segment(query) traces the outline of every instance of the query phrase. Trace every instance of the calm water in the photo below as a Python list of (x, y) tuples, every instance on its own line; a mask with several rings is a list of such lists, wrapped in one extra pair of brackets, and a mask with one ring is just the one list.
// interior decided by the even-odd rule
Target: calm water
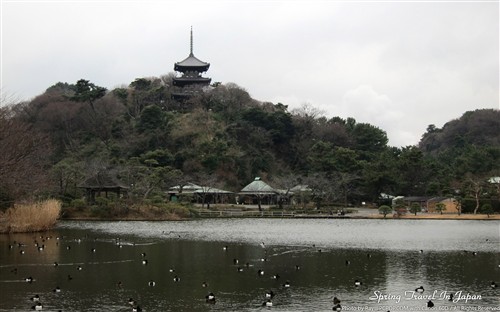
[[(495, 308), (500, 306), (500, 222), (419, 220), (271, 219), (207, 219), (181, 222), (61, 222), (57, 229), (47, 233), (0, 235), (0, 311), (28, 311), (35, 303), (29, 299), (38, 294), (44, 311), (133, 311), (127, 300), (132, 297), (145, 311), (332, 311), (334, 295), (340, 299), (343, 311), (377, 311), (426, 310), (430, 298), (435, 305), (434, 310), (472, 310), (480, 308)], [(271, 308), (263, 306), (266, 290), (275, 292)], [(210, 291), (216, 295), (216, 304), (205, 303), (205, 297)], [(425, 290), (421, 295), (413, 291), (421, 285)], [(34, 277), (32, 284), (25, 281), (26, 277)], [(490, 287), (492, 280), (499, 284), (497, 288)], [(451, 292), (455, 301), (445, 299)], [(258, 276), (258, 270), (264, 270), (264, 275)], [(39, 251), (36, 243), (45, 247)], [(355, 279), (363, 283), (355, 286)], [(291, 287), (283, 287), (288, 280)], [(147, 285), (154, 280), (155, 286)], [(61, 292), (53, 291), (58, 286)], [(176, 275), (181, 281), (174, 281)]]

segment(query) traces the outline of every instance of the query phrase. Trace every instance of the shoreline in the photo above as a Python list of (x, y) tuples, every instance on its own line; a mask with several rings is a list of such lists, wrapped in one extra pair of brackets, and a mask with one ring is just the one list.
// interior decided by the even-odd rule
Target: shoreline
[(306, 214), (302, 213), (292, 214), (292, 212), (285, 214), (280, 213), (260, 215), (255, 213), (247, 215), (239, 213), (237, 214), (229, 214), (224, 210), (219, 210), (215, 211), (210, 211), (210, 215), (183, 218), (170, 216), (156, 217), (134, 215), (136, 216), (126, 216), (114, 218), (108, 218), (94, 217), (82, 215), (72, 215), (74, 216), (59, 219), (59, 221), (145, 221), (152, 222), (156, 221), (160, 222), (169, 221), (188, 221), (202, 219), (225, 218), (223, 219), (267, 218), (296, 219), (360, 219), (405, 220), (465, 220), (488, 221), (500, 221), (500, 214), (496, 214), (488, 216), (484, 214), (445, 214), (423, 213), (415, 215), (413, 214), (408, 214), (399, 217), (395, 217), (391, 214), (385, 217), (377, 212), (374, 211), (370, 213), (365, 212), (363, 213), (354, 212), (341, 216), (323, 213), (313, 214)]

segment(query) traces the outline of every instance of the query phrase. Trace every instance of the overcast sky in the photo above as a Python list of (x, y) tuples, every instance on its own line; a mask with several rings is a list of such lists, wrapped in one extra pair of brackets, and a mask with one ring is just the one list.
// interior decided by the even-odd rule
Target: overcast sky
[(233, 82), (245, 89), (257, 100), (287, 104), (291, 110), (306, 103), (323, 111), (326, 117), (354, 117), (357, 121), (370, 123), (386, 131), (392, 146), (416, 145), (430, 123), (438, 127), (470, 110), (499, 107), (499, 5), (498, 1), (288, 1), (189, 1), (15, 1), (1, 0), (1, 91), (27, 101), (57, 82), (73, 83), (82, 78), (109, 89), (128, 84), (137, 78), (163, 75), (173, 71), (173, 64), (188, 56), (190, 26), (194, 28), (194, 55), (211, 65), (205, 76), (223, 83)]

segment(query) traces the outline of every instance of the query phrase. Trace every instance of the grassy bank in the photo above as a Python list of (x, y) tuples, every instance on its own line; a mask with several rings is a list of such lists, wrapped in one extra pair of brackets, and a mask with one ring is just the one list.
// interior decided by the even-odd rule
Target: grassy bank
[(160, 203), (154, 204), (150, 203), (108, 202), (101, 202), (91, 206), (84, 205), (65, 207), (62, 214), (62, 219), (71, 220), (98, 220), (121, 221), (147, 220), (162, 221), (175, 221), (189, 219), (191, 215), (190, 207), (176, 203)]
[(61, 202), (54, 199), (50, 199), (45, 201), (19, 204), (16, 204), (12, 207), (6, 210), (1, 219), (0, 226), (0, 232), (6, 233), (23, 232), (31, 232), (44, 231), (50, 229), (56, 224), (61, 212)]

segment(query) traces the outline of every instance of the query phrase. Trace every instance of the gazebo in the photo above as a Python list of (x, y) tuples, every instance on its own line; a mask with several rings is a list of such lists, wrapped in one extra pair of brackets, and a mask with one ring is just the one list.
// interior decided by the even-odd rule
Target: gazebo
[(243, 202), (247, 202), (248, 199), (251, 199), (251, 203), (257, 204), (260, 210), (262, 211), (261, 204), (276, 204), (278, 195), (279, 195), (279, 191), (275, 189), (263, 181), (262, 181), (260, 177), (256, 177), (253, 182), (244, 187), (239, 193), (243, 198)]
[(119, 198), (122, 194), (126, 196), (129, 188), (115, 177), (107, 173), (96, 173), (98, 174), (86, 179), (81, 185), (77, 186), (86, 190), (86, 198), (89, 203), (95, 203), (96, 194), (98, 196), (102, 193), (104, 193), (106, 198), (108, 197), (108, 192), (115, 193)]

